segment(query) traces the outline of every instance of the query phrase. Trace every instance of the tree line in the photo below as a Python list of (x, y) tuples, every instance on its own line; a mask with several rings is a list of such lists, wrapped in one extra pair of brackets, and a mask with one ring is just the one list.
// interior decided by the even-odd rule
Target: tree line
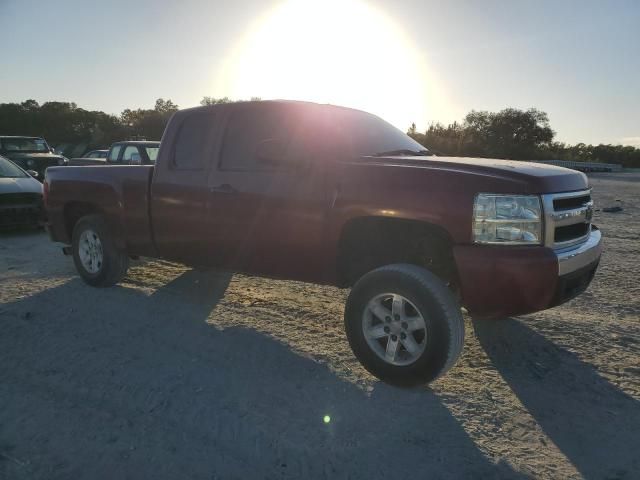
[(424, 133), (418, 132), (413, 123), (407, 133), (418, 142), (438, 154), (457, 156), (512, 159), (519, 160), (564, 160), (586, 162), (617, 163), (629, 168), (640, 168), (640, 149), (630, 146), (605, 144), (589, 145), (582, 143), (571, 145), (561, 142), (554, 141), (555, 133), (551, 128), (547, 114), (534, 108), (526, 110), (508, 108), (498, 112), (472, 111), (460, 122), (454, 122), (446, 126), (440, 123), (431, 124)]
[(160, 138), (170, 117), (179, 107), (171, 101), (158, 98), (153, 109), (126, 109), (118, 116), (99, 111), (91, 111), (78, 107), (76, 103), (51, 101), (40, 104), (32, 99), (19, 103), (0, 103), (0, 135), (14, 135), (43, 136), (51, 146), (60, 146), (64, 154), (78, 156), (91, 149), (107, 148), (114, 142), (131, 138), (143, 138), (155, 140)]
[[(536, 109), (523, 110), (508, 108), (498, 112), (472, 111), (462, 121), (449, 124), (433, 123), (423, 132), (418, 132), (414, 123), (406, 133), (439, 155), (503, 158), (522, 160), (552, 159), (611, 163), (618, 163), (628, 167), (640, 168), (640, 149), (629, 146), (615, 145), (587, 145), (583, 143), (572, 145), (554, 141), (555, 133), (551, 128), (547, 114)], [(108, 148), (113, 142), (128, 139), (159, 140), (170, 117), (179, 107), (169, 99), (158, 98), (151, 109), (126, 109), (116, 116), (100, 111), (91, 111), (78, 107), (76, 103), (51, 101), (41, 104), (31, 99), (18, 103), (0, 103), (0, 135), (21, 135), (42, 136), (52, 145), (58, 147), (68, 156), (78, 156), (91, 149)], [(211, 105), (232, 102), (229, 98), (203, 97), (200, 105)], [(256, 96), (250, 100), (260, 100)]]

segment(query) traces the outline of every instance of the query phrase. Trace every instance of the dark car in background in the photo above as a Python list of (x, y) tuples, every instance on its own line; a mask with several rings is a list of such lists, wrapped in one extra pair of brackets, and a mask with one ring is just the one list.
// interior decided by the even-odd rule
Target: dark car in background
[(91, 158), (81, 157), (79, 158), (75, 158), (69, 159), (68, 164), (70, 166), (79, 166), (100, 165), (107, 165), (106, 159), (102, 158)]
[(68, 161), (64, 156), (53, 153), (51, 148), (44, 139), (40, 137), (20, 136), (0, 136), (0, 154), (12, 161), (24, 170), (32, 170), (38, 173), (37, 179), (41, 181), (44, 179), (44, 174), (46, 169), (51, 166), (59, 166), (66, 165)]
[(102, 159), (106, 159), (108, 154), (109, 150), (105, 149), (103, 150), (93, 150), (86, 153), (81, 157), (84, 158), (91, 158)]
[(105, 165), (109, 150), (105, 149), (103, 150), (93, 150), (86, 153), (81, 157), (69, 159), (69, 166), (75, 166), (98, 165)]
[(160, 145), (160, 141), (124, 141), (115, 143), (111, 145), (107, 158), (108, 164), (129, 165), (153, 165), (155, 163)]
[(40, 226), (44, 223), (43, 194), (43, 186), (28, 173), (6, 158), (0, 156), (0, 229), (35, 226)]

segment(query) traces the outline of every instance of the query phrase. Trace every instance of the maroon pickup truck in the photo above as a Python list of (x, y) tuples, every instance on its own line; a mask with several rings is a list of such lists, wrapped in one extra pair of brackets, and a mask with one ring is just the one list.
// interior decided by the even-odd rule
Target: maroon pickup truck
[(66, 245), (83, 280), (96, 287), (115, 285), (126, 273), (130, 257), (145, 256), (271, 277), (351, 287), (345, 311), (346, 335), (355, 354), (368, 370), (385, 381), (406, 386), (431, 381), (446, 372), (460, 356), (465, 333), (461, 305), (475, 317), (501, 317), (543, 310), (566, 301), (586, 289), (594, 275), (601, 255), (601, 232), (591, 224), (593, 205), (586, 175), (571, 170), (532, 163), (483, 159), (438, 157), (378, 117), (353, 109), (299, 102), (261, 101), (196, 108), (177, 112), (166, 128), (155, 165), (48, 168), (44, 188), (51, 239)]

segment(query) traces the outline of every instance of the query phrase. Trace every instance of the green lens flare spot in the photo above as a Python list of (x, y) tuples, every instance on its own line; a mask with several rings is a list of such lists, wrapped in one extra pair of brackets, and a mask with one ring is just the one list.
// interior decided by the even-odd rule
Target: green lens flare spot
[(326, 424), (330, 423), (331, 419), (329, 415), (325, 415), (323, 418), (324, 423)]

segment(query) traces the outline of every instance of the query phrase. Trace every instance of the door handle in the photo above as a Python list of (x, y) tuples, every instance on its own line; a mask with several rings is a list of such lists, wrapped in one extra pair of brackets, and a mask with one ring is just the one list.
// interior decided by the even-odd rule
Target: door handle
[(223, 193), (236, 193), (237, 191), (232, 185), (225, 183), (214, 187), (211, 187), (210, 191), (212, 192)]

